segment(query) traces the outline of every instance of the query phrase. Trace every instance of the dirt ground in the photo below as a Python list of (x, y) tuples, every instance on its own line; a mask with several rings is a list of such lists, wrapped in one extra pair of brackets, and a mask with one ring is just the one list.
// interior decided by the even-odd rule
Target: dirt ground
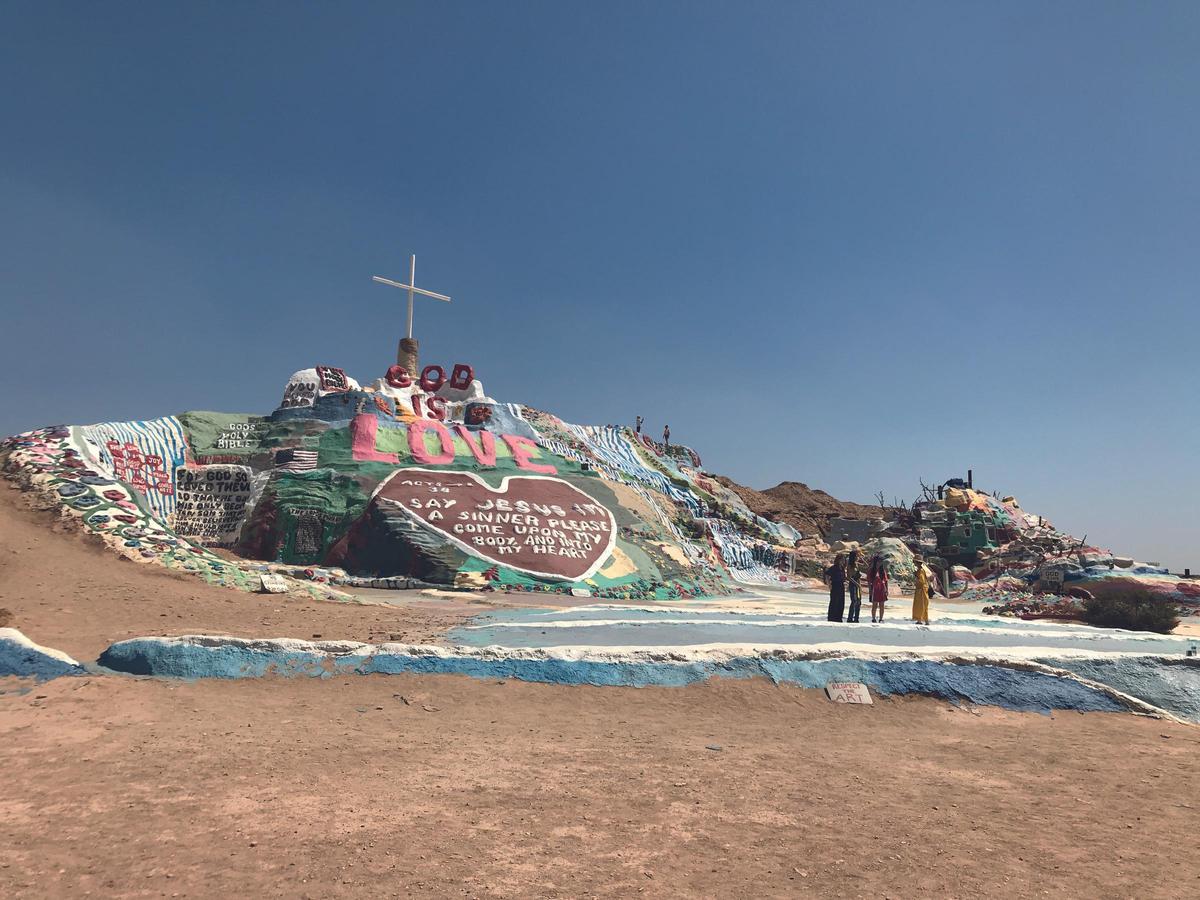
[(195, 577), (125, 560), (106, 550), (99, 542), (73, 530), (65, 532), (56, 515), (28, 508), (20, 491), (0, 480), (0, 607), (12, 611), (10, 626), (20, 629), (38, 643), (61, 650), (83, 660), (92, 660), (111, 643), (134, 636), (224, 633), (247, 637), (289, 637), (425, 643), (438, 643), (446, 630), (487, 609), (469, 594), (456, 598), (407, 598), (405, 606), (347, 604), (241, 592), (208, 585)]
[(596, 896), (1185, 897), (1200, 894), (1200, 859), (1193, 848), (1200, 815), (1197, 729), (1126, 715), (1040, 715), (957, 710), (924, 698), (882, 702), (872, 707), (834, 706), (814, 692), (756, 682), (719, 681), (680, 689), (588, 688), (474, 681), (463, 677), (370, 676), (351, 679), (180, 683), (118, 678), (60, 679), (19, 695), (10, 679), (0, 700), (0, 897), (122, 896)]
[[(685, 688), (595, 688), (411, 676), (186, 683), (110, 676), (0, 683), (0, 897), (461, 896), (1183, 897), (1200, 895), (1200, 857), (1194, 850), (1200, 815), (1200, 729), (1131, 715), (1059, 713), (1054, 717), (952, 707), (926, 698), (881, 699), (871, 707), (833, 705), (816, 692), (760, 681), (721, 680)], [(371, 639), (384, 632), (434, 638), (479, 607), (442, 600), (400, 608), (289, 601), (232, 592), (116, 560), (69, 534), (55, 534), (0, 487), (0, 603), (33, 640), (91, 659), (108, 642), (136, 634), (210, 631), (254, 635)]]

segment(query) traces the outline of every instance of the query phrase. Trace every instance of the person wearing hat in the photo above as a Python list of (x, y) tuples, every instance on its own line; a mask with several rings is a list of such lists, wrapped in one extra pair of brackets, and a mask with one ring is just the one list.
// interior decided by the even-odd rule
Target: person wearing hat
[(919, 624), (929, 626), (930, 580), (930, 571), (924, 564), (921, 556), (917, 554), (914, 558), (915, 569), (913, 602), (912, 611), (912, 619)]

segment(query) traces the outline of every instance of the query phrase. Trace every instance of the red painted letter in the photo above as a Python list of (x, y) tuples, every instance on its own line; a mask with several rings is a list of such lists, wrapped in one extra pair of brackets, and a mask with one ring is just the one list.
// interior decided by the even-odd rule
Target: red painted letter
[[(418, 419), (408, 424), (408, 442), (414, 460), (419, 463), (429, 465), (444, 465), (452, 463), (455, 457), (455, 450), (452, 437), (443, 424), (435, 420)], [(427, 429), (433, 429), (438, 435), (441, 446), (441, 453), (435, 456), (431, 455), (426, 448), (424, 436)]]
[[(420, 384), (422, 390), (431, 393), (435, 392), (442, 387), (446, 380), (444, 369), (439, 365), (434, 364), (425, 367), (421, 373)], [(436, 381), (431, 375), (436, 372)]]
[(376, 416), (372, 414), (363, 414), (355, 416), (350, 425), (351, 436), (352, 458), (356, 461), (372, 461), (399, 464), (398, 455), (378, 452), (375, 448), (378, 423)]
[(526, 437), (516, 435), (502, 434), (502, 438), (509, 447), (518, 468), (543, 474), (556, 474), (557, 470), (554, 466), (538, 464), (532, 461), (531, 453), (538, 448), (534, 441)]
[(426, 404), (429, 414), (429, 418), (439, 421), (444, 421), (446, 416), (446, 403), (445, 399), (435, 396), (430, 396)]
[(460, 437), (466, 444), (477, 462), (481, 465), (494, 467), (496, 463), (495, 438), (489, 431), (480, 431), (478, 443), (471, 431), (463, 425), (459, 424), (454, 427)]
[(467, 364), (456, 363), (453, 368), (449, 383), (452, 388), (459, 390), (466, 390), (474, 379), (473, 367)]
[(409, 387), (411, 384), (411, 377), (405, 367), (400, 365), (393, 365), (387, 371), (385, 375), (385, 379), (389, 385), (400, 388)]

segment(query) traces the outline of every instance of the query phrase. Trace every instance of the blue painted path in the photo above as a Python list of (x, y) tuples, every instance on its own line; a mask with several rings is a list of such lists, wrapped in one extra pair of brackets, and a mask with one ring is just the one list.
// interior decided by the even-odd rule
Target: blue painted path
[(908, 650), (919, 653), (953, 650), (975, 650), (1027, 656), (1107, 653), (1182, 656), (1192, 641), (1176, 636), (968, 615), (936, 617), (928, 629), (897, 616), (876, 625), (867, 620), (859, 624), (827, 622), (822, 615), (802, 612), (739, 611), (725, 604), (708, 608), (700, 604), (649, 608), (612, 605), (598, 605), (564, 609), (535, 608), (498, 610), (480, 616), (448, 633), (450, 643), (476, 647), (497, 646), (516, 648), (561, 647), (693, 647), (719, 645), (787, 649), (852, 646), (864, 652)]
[(858, 681), (883, 695), (915, 693), (961, 702), (1002, 706), (1013, 710), (1046, 712), (1058, 709), (1113, 712), (1131, 708), (1120, 698), (1082, 682), (1042, 672), (1001, 666), (957, 664), (926, 660), (887, 661), (850, 658), (805, 660), (766, 655), (696, 659), (672, 659), (643, 654), (618, 659), (553, 657), (544, 653), (502, 654), (441, 648), (286, 640), (255, 640), (193, 636), (178, 638), (140, 638), (114, 644), (100, 657), (99, 664), (119, 672), (182, 678), (331, 677), (355, 674), (461, 674), (487, 679), (504, 678), (572, 685), (680, 686), (714, 677), (763, 677), (808, 688), (821, 688), (831, 681)]

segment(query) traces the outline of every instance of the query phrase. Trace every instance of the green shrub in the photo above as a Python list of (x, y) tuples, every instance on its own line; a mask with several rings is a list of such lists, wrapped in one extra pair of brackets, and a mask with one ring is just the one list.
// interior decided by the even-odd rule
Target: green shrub
[(1179, 608), (1175, 605), (1157, 598), (1149, 592), (1141, 593), (1129, 593), (1085, 600), (1083, 619), (1088, 625), (1139, 631), (1147, 631), (1167, 634), (1180, 624)]

